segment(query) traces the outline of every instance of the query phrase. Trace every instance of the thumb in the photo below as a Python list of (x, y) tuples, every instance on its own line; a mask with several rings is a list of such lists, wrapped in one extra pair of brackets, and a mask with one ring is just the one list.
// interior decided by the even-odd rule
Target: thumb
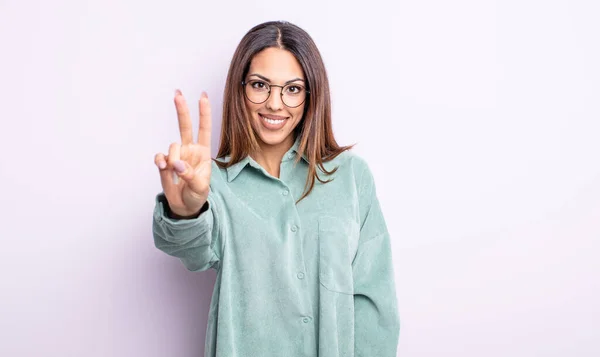
[(187, 182), (193, 179), (195, 174), (193, 168), (186, 162), (182, 160), (178, 160), (173, 163), (174, 172), (175, 171), (177, 175)]

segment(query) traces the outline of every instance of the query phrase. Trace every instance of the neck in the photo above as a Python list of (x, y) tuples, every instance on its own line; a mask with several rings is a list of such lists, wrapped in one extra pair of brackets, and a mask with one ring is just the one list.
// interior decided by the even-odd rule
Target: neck
[(260, 148), (261, 150), (251, 155), (254, 160), (273, 176), (279, 178), (280, 172), (280, 165), (284, 155), (293, 145), (295, 139), (292, 133), (284, 140), (281, 143), (273, 145), (269, 145), (259, 140)]

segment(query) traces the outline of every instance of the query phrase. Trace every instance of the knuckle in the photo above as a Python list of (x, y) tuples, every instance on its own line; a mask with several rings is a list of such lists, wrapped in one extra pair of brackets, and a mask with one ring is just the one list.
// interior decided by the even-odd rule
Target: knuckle
[(166, 157), (165, 160), (168, 164), (172, 166), (175, 160), (175, 157), (172, 155), (170, 155)]

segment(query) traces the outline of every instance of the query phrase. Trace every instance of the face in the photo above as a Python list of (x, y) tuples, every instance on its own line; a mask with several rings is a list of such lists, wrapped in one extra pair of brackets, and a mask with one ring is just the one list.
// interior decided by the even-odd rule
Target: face
[[(247, 83), (244, 89), (247, 94), (244, 98), (246, 107), (251, 117), (252, 126), (259, 139), (259, 143), (263, 149), (270, 146), (275, 147), (280, 146), (291, 147), (294, 140), (293, 131), (302, 118), (306, 99), (299, 105), (300, 99), (306, 97), (306, 85), (302, 67), (295, 57), (291, 52), (277, 48), (268, 48), (255, 55), (251, 62), (248, 73), (244, 79)], [(270, 93), (267, 100), (259, 104), (267, 95), (270, 85)]]

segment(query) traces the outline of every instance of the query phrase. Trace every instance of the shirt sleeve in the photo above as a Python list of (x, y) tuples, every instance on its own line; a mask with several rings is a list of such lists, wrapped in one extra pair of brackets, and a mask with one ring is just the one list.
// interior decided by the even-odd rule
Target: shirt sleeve
[(168, 204), (164, 192), (156, 195), (153, 219), (153, 235), (156, 248), (169, 255), (179, 258), (186, 268), (191, 271), (204, 271), (211, 267), (217, 269), (220, 258), (217, 248), (219, 230), (214, 228), (217, 217), (215, 206), (210, 194), (207, 202), (209, 206), (207, 210), (194, 219), (173, 219), (167, 216)]
[(359, 198), (361, 222), (360, 236), (356, 254), (352, 263), (354, 284), (355, 334), (355, 357), (391, 357), (396, 356), (400, 327), (390, 240), (385, 221), (377, 198), (374, 181), (370, 170), (366, 167), (362, 175), (359, 186)]

